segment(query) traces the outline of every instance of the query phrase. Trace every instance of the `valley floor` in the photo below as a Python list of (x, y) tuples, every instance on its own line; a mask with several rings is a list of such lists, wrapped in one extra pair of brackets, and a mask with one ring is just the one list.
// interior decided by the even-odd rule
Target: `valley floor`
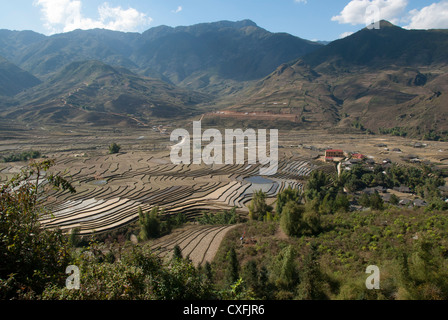
[[(279, 169), (277, 173), (260, 181), (248, 179), (258, 176), (259, 165), (175, 165), (170, 162), (170, 133), (173, 128), (168, 127), (164, 130), (146, 128), (128, 129), (124, 128), (96, 129), (85, 127), (53, 127), (45, 126), (33, 128), (5, 126), (0, 131), (0, 157), (29, 150), (38, 150), (43, 156), (56, 159), (56, 165), (51, 169), (66, 175), (77, 190), (76, 194), (54, 193), (49, 198), (48, 204), (53, 216), (44, 216), (41, 221), (45, 227), (57, 227), (67, 231), (78, 228), (81, 234), (106, 232), (138, 220), (138, 208), (148, 211), (158, 205), (165, 215), (174, 216), (180, 212), (185, 213), (189, 220), (193, 221), (205, 211), (237, 208), (240, 213), (247, 214), (247, 205), (252, 198), (253, 192), (261, 189), (268, 195), (268, 202), (273, 202), (277, 194), (288, 187), (301, 188), (312, 170), (318, 167), (334, 172), (336, 165), (321, 161), (326, 149), (341, 149), (345, 152), (362, 154), (378, 163), (388, 158), (391, 162), (403, 163), (410, 158), (435, 164), (441, 168), (448, 168), (448, 142), (425, 142), (416, 149), (416, 141), (398, 137), (371, 135), (328, 134), (323, 131), (279, 131)], [(26, 162), (0, 163), (0, 183), (19, 172)], [(221, 232), (219, 228), (202, 228), (198, 235), (208, 242), (199, 246), (216, 247), (216, 234)], [(118, 143), (122, 150), (117, 154), (108, 154), (108, 146), (112, 143)], [(191, 250), (192, 256), (198, 255), (194, 262), (201, 263), (207, 254), (207, 249), (197, 253)], [(159, 246), (164, 250), (169, 250), (173, 247), (162, 242)]]
[[(189, 211), (194, 215), (202, 209), (218, 209), (235, 206), (244, 210), (252, 192), (256, 189), (262, 189), (272, 197), (288, 186), (300, 187), (310, 171), (319, 166), (327, 166), (331, 169), (332, 165), (321, 161), (326, 149), (341, 149), (347, 153), (360, 153), (380, 164), (385, 160), (401, 163), (408, 159), (436, 164), (440, 168), (448, 167), (448, 142), (422, 142), (420, 148), (415, 147), (416, 141), (398, 137), (371, 135), (328, 134), (322, 131), (279, 131), (279, 169), (276, 175), (269, 177), (272, 183), (251, 183), (244, 179), (257, 175), (259, 165), (173, 165), (170, 160), (170, 146), (175, 145), (170, 140), (170, 133), (174, 128), (167, 128), (162, 132), (147, 128), (133, 129), (118, 128), (114, 129), (101, 129), (69, 127), (61, 128), (43, 126), (39, 128), (3, 128), (0, 132), (0, 157), (36, 149), (45, 157), (56, 159), (55, 172), (67, 172), (78, 192), (71, 196), (55, 194), (51, 203), (63, 228), (70, 228), (75, 221), (68, 223), (74, 213), (83, 217), (82, 224), (92, 220), (100, 223), (82, 227), (85, 231), (100, 230), (103, 223), (109, 229), (135, 218), (137, 206), (147, 209), (155, 205), (165, 208), (167, 213), (175, 213), (180, 210)], [(0, 163), (0, 181), (5, 180), (20, 170), (27, 162)], [(100, 208), (114, 208), (116, 217), (107, 223), (102, 222), (101, 217), (112, 215)], [(119, 154), (108, 154), (108, 145), (118, 143), (122, 148)]]

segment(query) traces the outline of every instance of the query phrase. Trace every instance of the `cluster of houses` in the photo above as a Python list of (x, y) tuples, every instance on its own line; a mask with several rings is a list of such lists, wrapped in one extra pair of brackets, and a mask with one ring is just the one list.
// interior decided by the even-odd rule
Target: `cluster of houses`
[[(346, 153), (342, 150), (338, 149), (326, 149), (324, 158), (326, 162), (339, 162), (342, 170), (351, 170), (352, 166), (359, 164), (364, 164), (372, 170), (376, 162), (372, 159), (360, 153)], [(403, 185), (392, 189), (399, 194), (399, 205), (405, 207), (424, 207), (428, 205), (424, 200), (416, 199), (412, 191), (408, 186)], [(380, 186), (372, 188), (366, 188), (360, 192), (363, 193), (372, 194), (376, 192), (381, 196), (384, 202), (390, 202), (392, 194), (387, 188)], [(393, 165), (391, 159), (386, 158), (380, 163), (384, 170)], [(357, 206), (353, 206), (353, 209), (361, 209)], [(404, 197), (405, 193), (409, 195), (409, 197)], [(396, 152), (402, 152), (398, 148)]]
[[(407, 194), (410, 196), (408, 197), (399, 196), (399, 200), (398, 205), (404, 207), (426, 207), (428, 204), (424, 200), (416, 198), (414, 200), (413, 193), (409, 187), (403, 185), (399, 187), (394, 187), (393, 190), (401, 194)], [(370, 188), (366, 188), (360, 192), (370, 194), (377, 192), (381, 196), (384, 202), (388, 203), (391, 201), (392, 193), (388, 192), (387, 188), (381, 186)]]

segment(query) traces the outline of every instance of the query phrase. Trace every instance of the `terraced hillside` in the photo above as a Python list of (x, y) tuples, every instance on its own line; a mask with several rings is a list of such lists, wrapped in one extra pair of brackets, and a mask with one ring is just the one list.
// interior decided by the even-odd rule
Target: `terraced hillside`
[[(165, 215), (185, 213), (188, 219), (193, 219), (204, 210), (228, 209), (234, 206), (243, 211), (247, 210), (246, 205), (250, 200), (254, 191), (262, 189), (270, 197), (275, 197), (277, 193), (288, 187), (301, 188), (301, 179), (310, 173), (312, 167), (308, 161), (298, 158), (286, 158), (279, 162), (279, 168), (276, 174), (267, 178), (259, 177), (259, 165), (223, 165), (219, 166), (195, 165), (173, 165), (168, 156), (164, 158), (151, 156), (144, 152), (134, 151), (133, 152), (110, 155), (101, 155), (94, 157), (81, 157), (75, 154), (61, 158), (53, 169), (71, 176), (71, 181), (77, 190), (75, 194), (60, 193), (56, 192), (49, 197), (48, 204), (52, 214), (42, 217), (42, 223), (45, 227), (52, 228), (58, 227), (66, 231), (78, 227), (81, 234), (99, 233), (119, 227), (136, 220), (138, 216), (138, 208), (149, 210), (156, 205), (162, 208)], [(2, 169), (2, 174), (13, 173), (16, 167), (12, 166)]]
[(229, 231), (235, 227), (235, 225), (227, 226), (199, 226), (189, 226), (176, 230), (171, 234), (156, 240), (152, 243), (151, 248), (155, 253), (162, 257), (171, 258), (175, 246), (178, 245), (182, 252), (183, 257), (189, 257), (195, 265), (202, 265), (206, 262), (211, 262), (213, 259), (217, 251), (222, 240), (227, 233)]

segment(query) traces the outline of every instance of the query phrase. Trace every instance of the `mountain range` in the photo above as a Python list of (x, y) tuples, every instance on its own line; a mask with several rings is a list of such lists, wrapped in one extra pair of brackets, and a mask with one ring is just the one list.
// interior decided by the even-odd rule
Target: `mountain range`
[(100, 29), (88, 30), (78, 30), (48, 37), (28, 31), (21, 32), (4, 30), (0, 31), (0, 55), (25, 70), (40, 78), (45, 78), (73, 61), (98, 60), (110, 65), (124, 67), (140, 75), (157, 77), (172, 84), (189, 87), (191, 81), (203, 81), (198, 86), (206, 88), (211, 77), (217, 77), (221, 80), (231, 80), (244, 81), (258, 79), (273, 71), (281, 63), (292, 60), (323, 46), (317, 43), (301, 39), (285, 33), (271, 33), (259, 27), (250, 20), (235, 22), (224, 21), (213, 23), (207, 23), (186, 27), (173, 27), (161, 26), (152, 28), (143, 33), (126, 33)]
[(377, 132), (383, 129), (402, 128), (411, 134), (435, 131), (440, 132), (448, 132), (448, 105), (447, 101), (448, 85), (448, 30), (406, 30), (393, 25), (386, 21), (381, 21), (379, 30), (366, 28), (346, 38), (334, 41), (322, 48), (291, 62), (283, 64), (272, 73), (241, 92), (241, 101), (230, 108), (242, 112), (253, 111), (279, 113), (295, 113), (300, 120), (298, 126), (306, 128), (313, 127), (325, 128), (347, 132), (348, 128), (358, 131)]
[(21, 107), (5, 113), (7, 117), (30, 122), (37, 118), (49, 122), (67, 122), (101, 124), (115, 123), (140, 125), (144, 123), (137, 119), (164, 118), (170, 118), (195, 114), (194, 105), (211, 101), (208, 95), (180, 88), (159, 80), (139, 76), (122, 67), (113, 67), (102, 62), (94, 60), (72, 62), (54, 74), (47, 80), (15, 96)]
[(448, 131), (448, 105), (445, 98), (448, 91), (448, 30), (406, 30), (381, 20), (379, 30), (365, 28), (348, 37), (325, 44), (309, 41), (284, 33), (272, 33), (261, 28), (249, 19), (237, 22), (224, 21), (174, 28), (165, 26), (155, 27), (143, 33), (127, 33), (104, 30), (81, 30), (50, 36), (46, 36), (30, 31), (0, 30), (0, 117), (25, 121), (67, 122), (101, 124), (144, 125), (153, 119), (181, 117), (185, 118), (221, 108), (245, 113), (254, 111), (275, 114), (291, 114), (297, 127), (376, 132), (385, 128), (413, 128), (422, 131)]

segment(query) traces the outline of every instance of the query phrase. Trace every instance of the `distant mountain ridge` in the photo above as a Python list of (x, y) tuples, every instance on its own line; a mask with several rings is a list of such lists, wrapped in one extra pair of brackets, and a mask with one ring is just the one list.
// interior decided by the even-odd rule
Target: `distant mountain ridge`
[[(0, 72), (8, 75), (3, 86), (0, 117), (27, 121), (80, 122), (87, 121), (93, 125), (101, 123), (143, 124), (153, 119), (166, 119), (195, 117), (202, 113), (228, 108), (245, 114), (262, 112), (266, 122), (270, 114), (282, 114), (284, 119), (292, 119), (296, 127), (336, 130), (347, 132), (385, 132), (389, 128), (399, 127), (420, 132), (448, 132), (448, 30), (407, 30), (381, 20), (379, 30), (365, 28), (345, 38), (323, 45), (286, 34), (268, 32), (249, 20), (235, 22), (223, 21), (176, 28), (164, 26), (152, 28), (141, 34), (117, 32), (106, 30), (80, 30), (48, 37), (28, 31), (22, 32), (0, 30), (0, 54), (6, 58)], [(270, 127), (277, 125), (274, 120), (269, 122)]]
[(38, 85), (41, 81), (28, 72), (21, 69), (4, 58), (0, 56), (0, 96), (7, 96), (11, 97), (24, 90), (32, 87)]
[(259, 27), (249, 19), (235, 22), (223, 21), (174, 28), (163, 26), (152, 28), (143, 33), (126, 33), (100, 29), (88, 30), (78, 30), (48, 37), (24, 31), (26, 34), (4, 31), (0, 32), (0, 44), (5, 44), (0, 52), (18, 66), (40, 78), (44, 79), (61, 68), (75, 61), (96, 60), (112, 65), (125, 67), (139, 74), (158, 78), (186, 88), (206, 90), (210, 83), (217, 83), (222, 80), (247, 81), (261, 78), (274, 70), (279, 64), (289, 61), (320, 48), (322, 45), (283, 33), (271, 33)]
[(394, 25), (386, 21), (380, 21), (380, 29), (369, 29), (365, 28), (345, 38), (338, 40), (332, 42), (323, 48), (312, 53), (304, 56), (303, 59), (309, 65), (318, 69), (326, 64), (355, 67), (353, 66), (368, 66), (372, 68), (383, 68), (391, 65), (412, 67), (417, 66), (421, 67), (426, 65), (445, 64), (448, 62), (448, 30), (407, 30)]
[(193, 106), (212, 100), (206, 95), (179, 88), (156, 79), (141, 77), (122, 67), (114, 67), (95, 60), (73, 62), (54, 75), (49, 80), (15, 96), (21, 108), (8, 110), (2, 116), (8, 119), (18, 119), (31, 122), (39, 122), (43, 121), (69, 123), (90, 122), (108, 124), (120, 122), (131, 125), (146, 123), (150, 118), (170, 118), (195, 114)]
[(297, 125), (304, 128), (314, 127), (359, 132), (366, 131), (377, 132), (381, 129), (399, 127), (410, 131), (423, 132), (435, 131), (448, 133), (448, 30), (406, 30), (393, 25), (386, 21), (381, 21), (379, 30), (365, 28), (350, 36), (333, 42), (292, 62), (282, 65), (274, 72), (241, 93), (241, 102), (231, 108), (244, 112), (250, 110), (294, 113), (300, 121)]

